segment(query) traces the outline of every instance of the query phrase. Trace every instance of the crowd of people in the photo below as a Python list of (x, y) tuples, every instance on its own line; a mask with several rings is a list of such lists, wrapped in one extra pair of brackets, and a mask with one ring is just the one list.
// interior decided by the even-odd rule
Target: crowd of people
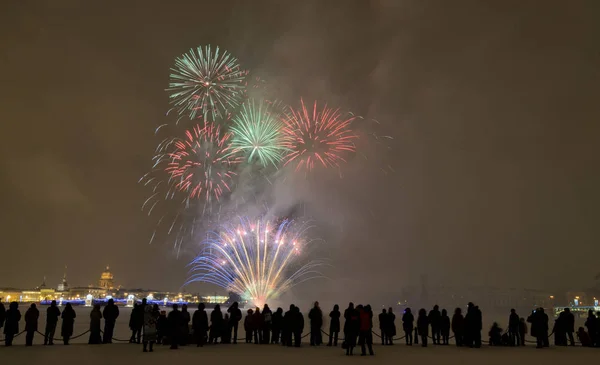
[[(273, 313), (266, 303), (262, 308), (248, 309), (245, 319), (237, 302), (233, 303), (224, 314), (217, 304), (209, 315), (202, 302), (191, 316), (186, 303), (180, 307), (173, 303), (171, 312), (161, 311), (157, 305), (149, 305), (144, 298), (140, 304), (135, 304), (130, 316), (129, 325), (131, 332), (130, 343), (143, 344), (143, 352), (153, 352), (155, 344), (169, 345), (172, 350), (192, 343), (200, 347), (206, 344), (237, 344), (239, 323), (244, 319), (243, 326), (246, 343), (263, 344), (277, 344), (300, 347), (305, 325), (304, 316), (298, 307), (292, 304), (287, 312), (278, 307)], [(482, 347), (482, 312), (475, 304), (469, 303), (464, 317), (461, 308), (456, 308), (451, 319), (445, 309), (440, 310), (436, 304), (428, 313), (423, 307), (418, 311), (416, 320), (410, 308), (405, 309), (401, 319), (406, 345), (420, 344), (426, 348), (430, 338), (434, 345), (449, 345), (451, 332), (456, 346)], [(351, 302), (342, 314), (337, 304), (329, 313), (328, 346), (337, 346), (343, 331), (342, 347), (349, 356), (354, 354), (355, 347), (361, 346), (361, 356), (373, 355), (373, 312), (370, 305), (356, 305)], [(549, 318), (542, 307), (531, 312), (527, 319), (520, 317), (513, 308), (508, 319), (508, 328), (506, 332), (495, 322), (488, 333), (490, 346), (524, 346), (528, 331), (527, 322), (531, 327), (530, 336), (535, 337), (538, 348), (549, 347)], [(119, 316), (119, 307), (110, 299), (102, 311), (100, 305), (95, 305), (90, 313), (89, 344), (112, 344), (116, 321)], [(47, 309), (44, 337), (44, 345), (52, 345), (59, 319), (62, 319), (61, 336), (64, 344), (68, 345), (72, 337), (76, 313), (69, 302), (61, 312), (55, 300)], [(566, 307), (556, 319), (552, 329), (555, 345), (560, 346), (575, 345), (575, 317)], [(0, 302), (0, 328), (4, 327), (5, 345), (11, 346), (15, 335), (19, 333), (19, 324), (21, 317), (17, 302), (11, 302), (8, 311)], [(597, 316), (590, 310), (584, 327), (579, 327), (576, 334), (582, 346), (600, 347), (600, 311)], [(396, 316), (390, 307), (378, 314), (381, 345), (393, 345), (396, 334)], [(323, 342), (324, 313), (316, 301), (308, 314), (311, 346), (320, 346)], [(24, 314), (26, 346), (32, 346), (35, 334), (38, 330), (39, 310), (34, 302)]]

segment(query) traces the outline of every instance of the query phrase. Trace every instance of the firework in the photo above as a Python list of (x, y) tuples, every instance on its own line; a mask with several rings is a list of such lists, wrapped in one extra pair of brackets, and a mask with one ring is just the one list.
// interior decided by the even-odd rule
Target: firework
[(180, 115), (187, 114), (191, 118), (202, 117), (206, 121), (208, 116), (213, 121), (224, 118), (228, 118), (231, 110), (239, 105), (244, 95), (246, 71), (241, 70), (236, 58), (226, 51), (220, 52), (218, 46), (213, 52), (210, 46), (198, 47), (194, 52), (193, 48), (187, 53), (176, 59), (175, 65), (171, 70), (169, 89), (171, 102)]
[(301, 109), (296, 109), (290, 107), (284, 119), (285, 125), (283, 132), (287, 142), (286, 146), (290, 151), (283, 156), (284, 165), (294, 164), (297, 170), (304, 168), (311, 171), (315, 166), (330, 167), (338, 167), (341, 163), (346, 161), (344, 155), (355, 152), (356, 148), (354, 142), (358, 138), (349, 127), (355, 118), (354, 116), (344, 117), (338, 109), (331, 109), (326, 105), (319, 109), (316, 100), (309, 110), (301, 99)]
[(276, 167), (279, 163), (282, 156), (286, 151), (284, 135), (282, 133), (283, 124), (275, 108), (271, 108), (266, 102), (255, 103), (254, 100), (250, 100), (244, 103), (240, 112), (233, 119), (233, 123), (231, 131), (234, 135), (232, 144), (233, 152), (240, 151), (244, 153), (250, 163), (257, 161), (264, 166), (271, 165)]
[(239, 225), (225, 225), (220, 233), (215, 233), (205, 241), (201, 253), (191, 262), (190, 276), (186, 284), (197, 281), (215, 284), (238, 294), (255, 305), (261, 305), (301, 282), (321, 276), (317, 270), (323, 261), (312, 261), (300, 266), (304, 251), (310, 243), (302, 236), (306, 228), (298, 230), (290, 220), (284, 220), (279, 223), (262, 219), (251, 221), (241, 217)]
[(230, 191), (235, 174), (234, 167), (241, 162), (241, 156), (231, 152), (230, 141), (232, 136), (229, 132), (223, 133), (220, 128), (212, 123), (207, 123), (203, 127), (197, 126), (185, 132), (186, 138), (171, 141), (164, 147), (170, 151), (157, 157), (157, 162), (166, 161), (165, 171), (169, 176), (169, 185), (176, 190), (186, 193), (187, 199), (203, 198), (208, 202), (214, 199), (219, 200), (225, 191)]

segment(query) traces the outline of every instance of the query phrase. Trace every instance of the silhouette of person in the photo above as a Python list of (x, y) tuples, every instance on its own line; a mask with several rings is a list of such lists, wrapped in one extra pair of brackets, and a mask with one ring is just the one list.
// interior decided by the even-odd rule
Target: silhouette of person
[[(208, 316), (206, 312), (204, 303), (200, 303), (197, 310), (194, 312), (192, 320), (192, 327), (197, 345), (197, 347), (201, 347), (205, 344), (206, 340), (207, 333), (209, 326)], [(237, 338), (237, 328), (235, 331), (235, 338)]]
[(221, 337), (221, 343), (224, 344), (230, 344), (231, 342), (231, 331), (229, 314), (225, 313), (223, 320), (222, 326)]
[(528, 331), (527, 325), (524, 318), (522, 316), (519, 321), (519, 330), (520, 344), (521, 346), (525, 346), (525, 337)]
[(583, 327), (579, 327), (577, 332), (577, 336), (579, 340), (583, 347), (590, 347), (593, 345), (590, 338), (589, 334), (587, 333)]
[(35, 333), (38, 329), (38, 325), (39, 311), (36, 307), (36, 303), (32, 303), (27, 311), (26, 310), (25, 317), (26, 342), (26, 346), (33, 346), (33, 340)]
[(132, 333), (128, 343), (141, 343), (141, 333), (143, 325), (144, 319), (144, 307), (134, 302), (134, 306), (130, 315), (129, 326)]
[(178, 308), (178, 304), (172, 304), (172, 311), (169, 313), (167, 318), (169, 330), (169, 335), (170, 349), (177, 349), (180, 342), (180, 338), (181, 324), (183, 320), (181, 313)]
[(267, 304), (264, 304), (262, 314), (262, 344), (269, 344), (270, 342), (270, 336), (272, 324), (272, 312)]
[(502, 342), (501, 338), (502, 334), (502, 330), (499, 326), (497, 322), (494, 322), (488, 334), (489, 336), (489, 345), (492, 346), (501, 346)]
[(220, 337), (223, 324), (223, 315), (220, 308), (220, 305), (216, 304), (214, 308), (210, 315), (211, 325), (209, 333), (209, 344), (218, 344), (218, 338)]
[(262, 343), (262, 335), (263, 319), (262, 315), (260, 311), (260, 308), (256, 307), (253, 316), (253, 330), (254, 344), (258, 344)]
[[(101, 321), (103, 317), (102, 313), (100, 310), (100, 305), (96, 304), (90, 313), (90, 334), (88, 344), (102, 344), (103, 342), (101, 335)], [(105, 327), (106, 329), (106, 324)]]
[(427, 340), (429, 333), (429, 318), (425, 309), (421, 308), (418, 313), (417, 323), (417, 327), (418, 333), (421, 338), (422, 347), (427, 347)]
[(299, 308), (296, 306), (294, 307), (292, 327), (294, 338), (294, 347), (301, 347), (301, 340), (302, 334), (304, 327), (304, 317)]
[(365, 344), (368, 348), (370, 356), (374, 355), (372, 347), (372, 313), (368, 305), (364, 307), (361, 305), (357, 306), (359, 317), (359, 344), (361, 347), (361, 356), (366, 356), (366, 349)]
[(476, 348), (480, 348), (481, 346), (481, 332), (483, 327), (482, 314), (482, 313), (478, 306), (474, 306), (474, 326), (473, 331), (474, 347)]
[(394, 313), (393, 314), (393, 310), (390, 306), (390, 308), (388, 308), (387, 320), (386, 337), (388, 346), (389, 345), (393, 345), (393, 339), (397, 332), (396, 333), (396, 328), (395, 321), (396, 317)]
[(295, 307), (292, 303), (289, 310), (285, 312), (283, 319), (282, 336), (282, 345), (290, 347), (292, 344), (292, 340), (293, 326), (295, 311)]
[(110, 298), (102, 313), (105, 321), (104, 331), (103, 338), (103, 343), (112, 343), (112, 341), (116, 320), (119, 315), (119, 309), (114, 303), (114, 299)]
[(477, 348), (481, 347), (481, 340), (482, 318), (481, 312), (478, 307), (471, 302), (468, 303), (467, 313), (464, 320), (465, 324), (465, 344), (472, 348), (473, 347)]
[(159, 309), (157, 304), (153, 306), (147, 305), (141, 307), (144, 308), (143, 335), (143, 352), (153, 352), (153, 346), (157, 339), (157, 323), (159, 315)]
[(55, 300), (54, 299), (51, 303), (50, 307), (47, 308), (46, 325), (45, 330), (44, 341), (44, 345), (53, 345), (53, 340), (56, 329), (57, 324), (60, 317), (61, 313), (59, 309)]
[(544, 312), (543, 308), (538, 308), (529, 316), (527, 321), (531, 323), (531, 332), (532, 336), (536, 337), (537, 348), (549, 347), (548, 338), (548, 316)]
[(187, 309), (188, 309), (187, 304), (183, 304), (182, 306), (181, 315), (181, 321), (182, 319), (180, 326), (181, 326), (180, 335), (181, 333), (180, 341), (180, 345), (182, 346), (186, 346), (189, 340), (189, 323), (191, 322), (191, 318), (190, 314)]
[(570, 346), (575, 346), (574, 336), (573, 334), (575, 330), (574, 331), (575, 323), (575, 319), (569, 308), (565, 308), (564, 311), (564, 316), (565, 322), (566, 332), (568, 336), (570, 344)]
[(449, 343), (449, 338), (451, 323), (446, 309), (442, 309), (441, 313), (440, 324), (440, 329), (442, 340), (442, 345), (448, 345)]
[(408, 346), (412, 346), (413, 342), (414, 317), (412, 313), (411, 308), (406, 308), (404, 311), (402, 318), (403, 328), (403, 330), (405, 334), (406, 345)]
[(309, 312), (308, 316), (310, 321), (311, 330), (310, 335), (310, 346), (319, 346), (322, 342), (322, 337), (321, 330), (323, 322), (323, 317), (322, 312), (319, 306), (319, 302), (315, 300), (314, 306)]
[(434, 305), (433, 309), (429, 312), (428, 319), (431, 326), (432, 334), (432, 341), (434, 345), (440, 344), (441, 328), (441, 314), (439, 310), (439, 305)]
[(585, 322), (585, 327), (587, 327), (589, 336), (591, 340), (592, 344), (592, 346), (597, 346), (597, 328), (598, 322), (596, 317), (594, 314), (593, 310), (590, 309), (588, 312), (588, 316)]
[(489, 343), (487, 343), (491, 346), (501, 346), (502, 344), (502, 334), (503, 330), (499, 326), (497, 322), (494, 322), (488, 333), (489, 339)]
[(9, 305), (9, 309), (6, 311), (4, 328), (5, 340), (5, 346), (12, 346), (13, 339), (15, 334), (19, 333), (19, 328), (18, 323), (21, 318), (21, 314), (18, 308), (18, 303), (13, 301)]
[(555, 340), (555, 346), (567, 346), (567, 323), (564, 310), (559, 315), (555, 320), (553, 329)]
[(335, 304), (332, 310), (329, 315), (330, 319), (329, 336), (329, 340), (327, 346), (333, 346), (337, 347), (338, 340), (338, 336), (340, 331), (340, 320), (341, 314), (339, 310), (339, 305)]
[(276, 344), (278, 344), (280, 340), (283, 323), (283, 309), (279, 306), (274, 314), (273, 313), (272, 320), (272, 334), (271, 343)]
[(73, 334), (74, 326), (74, 321), (76, 317), (76, 314), (71, 304), (72, 303), (66, 303), (65, 309), (63, 311), (61, 315), (62, 320), (61, 331), (61, 336), (63, 337), (63, 341), (64, 345), (69, 345), (69, 340)]
[(6, 316), (6, 310), (4, 304), (2, 303), (2, 299), (0, 296), (0, 331), (4, 326), (4, 324)]
[(508, 329), (510, 340), (511, 347), (512, 346), (517, 345), (517, 347), (520, 343), (519, 323), (520, 319), (514, 308), (509, 311), (511, 312), (510, 313), (508, 323)]
[(386, 340), (387, 336), (386, 333), (386, 329), (388, 325), (387, 320), (388, 320), (387, 316), (387, 312), (385, 308), (384, 308), (378, 317), (379, 321), (379, 326), (381, 334), (381, 343), (382, 345), (386, 345)]
[(344, 315), (345, 322), (344, 323), (344, 342), (343, 347), (345, 347), (347, 356), (352, 356), (354, 347), (356, 346), (356, 342), (357, 338), (360, 328), (360, 322), (359, 315), (358, 311), (354, 308), (354, 304), (350, 301), (348, 308), (345, 310)]
[(246, 333), (245, 340), (246, 343), (252, 343), (254, 328), (253, 318), (254, 318), (252, 309), (248, 309), (246, 317), (244, 323), (244, 329)]
[(165, 341), (165, 339), (168, 334), (168, 329), (169, 329), (166, 311), (160, 311), (160, 313), (157, 322), (157, 344), (163, 344), (169, 341)]
[(457, 307), (452, 318), (451, 327), (455, 338), (455, 342), (457, 347), (461, 347), (465, 344), (464, 339), (465, 326), (461, 308)]
[(239, 322), (240, 322), (242, 318), (242, 314), (240, 309), (239, 308), (239, 304), (236, 300), (227, 310), (227, 311), (230, 315), (230, 326), (233, 332), (232, 342), (233, 344), (237, 344)]

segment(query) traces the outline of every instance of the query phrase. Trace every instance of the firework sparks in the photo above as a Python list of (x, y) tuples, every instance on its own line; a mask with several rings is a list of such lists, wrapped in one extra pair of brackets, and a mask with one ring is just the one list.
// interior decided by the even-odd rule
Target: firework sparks
[[(220, 128), (212, 123), (207, 123), (203, 127), (197, 126), (185, 132), (187, 138), (174, 141), (168, 145), (173, 146), (173, 150), (166, 153), (168, 163), (165, 170), (169, 175), (170, 185), (179, 191), (186, 193), (188, 199), (203, 198), (209, 203), (213, 198), (218, 200), (225, 191), (231, 191), (231, 186), (235, 174), (234, 167), (241, 162), (241, 157), (235, 153), (231, 153), (230, 140), (232, 136), (231, 133), (223, 133)], [(158, 160), (164, 159), (160, 156)]]
[(250, 100), (242, 105), (242, 110), (233, 119), (233, 123), (231, 130), (234, 136), (232, 144), (233, 152), (240, 151), (246, 155), (249, 162), (257, 161), (264, 166), (271, 165), (276, 167), (279, 163), (282, 156), (286, 150), (285, 136), (282, 133), (283, 124), (280, 119), (280, 115), (265, 102), (255, 103), (254, 100)]
[(236, 58), (226, 51), (221, 52), (217, 46), (213, 53), (210, 46), (198, 47), (194, 52), (193, 48), (187, 53), (176, 59), (175, 66), (171, 70), (169, 89), (171, 102), (179, 114), (188, 114), (190, 118), (203, 117), (206, 122), (208, 116), (213, 121), (224, 118), (228, 118), (231, 110), (239, 105), (244, 95), (246, 71), (241, 70)]
[(301, 109), (289, 108), (288, 112), (284, 118), (285, 126), (283, 130), (287, 142), (286, 146), (290, 151), (283, 157), (284, 165), (294, 164), (297, 170), (304, 168), (311, 171), (315, 166), (330, 167), (339, 167), (340, 163), (346, 162), (344, 155), (354, 153), (356, 149), (354, 142), (358, 137), (349, 127), (356, 117), (352, 116), (344, 118), (338, 109), (331, 109), (326, 105), (319, 109), (316, 100), (309, 110), (301, 99)]
[(301, 282), (322, 276), (316, 269), (324, 263), (320, 261), (312, 261), (298, 268), (298, 264), (302, 258), (304, 249), (311, 243), (306, 241), (303, 234), (306, 229), (296, 230), (291, 221), (283, 220), (280, 224), (267, 220), (252, 221), (242, 218), (239, 225), (226, 225), (219, 234), (215, 233), (212, 238), (207, 239), (200, 254), (191, 262), (190, 276), (186, 284), (197, 281), (215, 284), (236, 293), (256, 305), (261, 305)]

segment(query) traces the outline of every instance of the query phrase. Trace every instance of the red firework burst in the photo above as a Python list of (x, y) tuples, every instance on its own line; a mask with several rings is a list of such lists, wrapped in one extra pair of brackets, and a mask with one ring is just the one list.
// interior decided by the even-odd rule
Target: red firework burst
[(173, 152), (168, 153), (170, 161), (165, 169), (170, 176), (171, 183), (177, 190), (187, 193), (190, 199), (205, 197), (208, 202), (214, 197), (219, 200), (224, 191), (230, 191), (233, 178), (236, 174), (233, 170), (234, 166), (240, 163), (243, 159), (237, 154), (231, 153), (230, 146), (231, 133), (223, 133), (220, 128), (212, 123), (208, 123), (201, 127), (197, 125), (191, 130), (186, 131), (186, 138), (175, 142)]
[(283, 157), (284, 165), (296, 164), (296, 170), (303, 168), (310, 170), (319, 165), (323, 167), (338, 167), (342, 162), (346, 162), (344, 155), (355, 152), (356, 148), (353, 140), (358, 138), (349, 127), (356, 117), (344, 118), (338, 109), (331, 109), (326, 105), (319, 109), (315, 100), (312, 110), (308, 110), (302, 99), (300, 109), (289, 108), (284, 120), (285, 124), (283, 131), (286, 138), (286, 147), (290, 152)]

